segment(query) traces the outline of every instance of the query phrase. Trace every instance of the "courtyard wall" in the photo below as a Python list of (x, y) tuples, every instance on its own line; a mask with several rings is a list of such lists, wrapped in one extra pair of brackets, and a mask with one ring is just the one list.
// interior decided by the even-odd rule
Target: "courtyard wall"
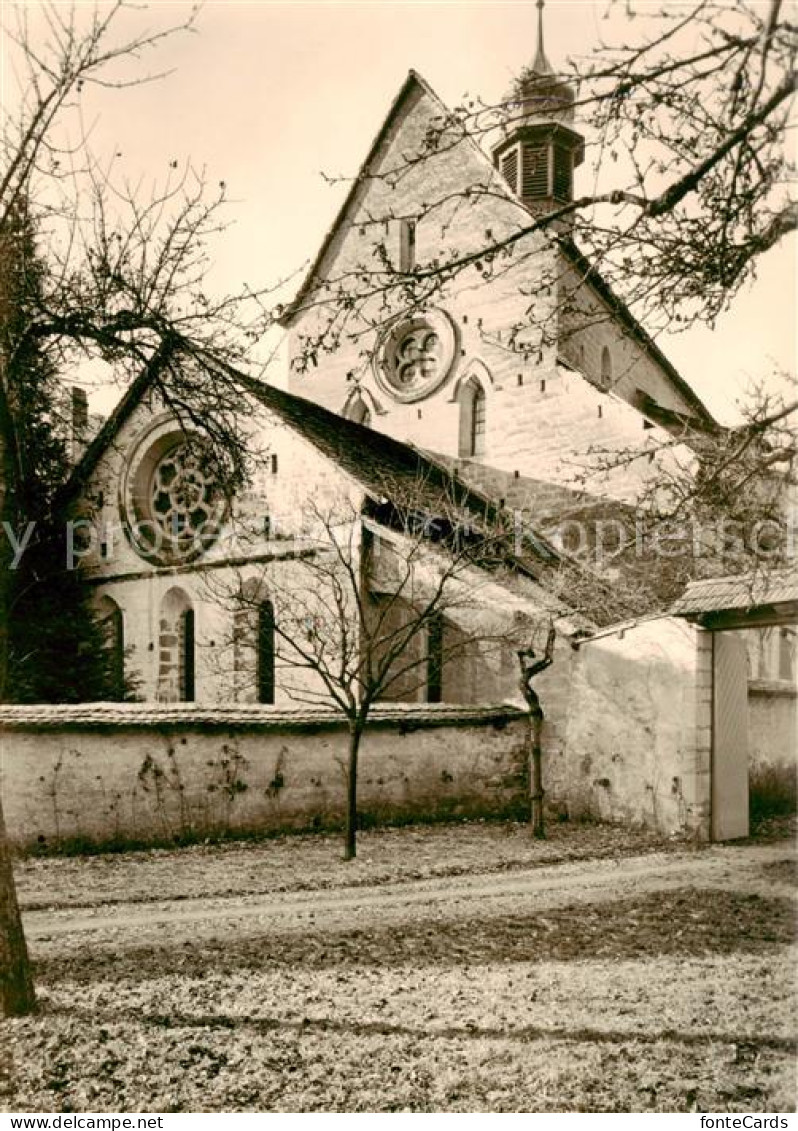
[(712, 658), (711, 635), (683, 621), (672, 618), (658, 618), (619, 629), (580, 643), (572, 671), (571, 695), (575, 708), (569, 712), (566, 734), (564, 774), (569, 816), (591, 816), (601, 820), (647, 825), (667, 834), (691, 834), (706, 840), (709, 836), (711, 793), (711, 750)]
[[(48, 850), (178, 842), (214, 837), (329, 828), (341, 824), (345, 809), (344, 769), (349, 735), (342, 720), (331, 712), (257, 707), (203, 708), (187, 705), (100, 704), (76, 707), (3, 707), (0, 711), (0, 781), (9, 837), (14, 848)], [(526, 718), (512, 707), (478, 708), (404, 705), (377, 710), (360, 749), (359, 806), (362, 823), (498, 816), (522, 817), (527, 811)]]

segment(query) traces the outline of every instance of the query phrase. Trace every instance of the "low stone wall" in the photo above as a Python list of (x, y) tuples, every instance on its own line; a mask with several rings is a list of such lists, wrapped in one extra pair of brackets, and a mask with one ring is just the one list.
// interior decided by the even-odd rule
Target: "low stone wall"
[(565, 797), (570, 817), (585, 815), (612, 822), (647, 825), (666, 833), (691, 834), (704, 838), (709, 837), (712, 667), (710, 636), (684, 621), (660, 617), (580, 643), (572, 674), (571, 697), (573, 707), (568, 716), (565, 746)]
[(750, 683), (748, 693), (749, 715), (749, 738), (752, 767), (767, 766), (791, 769), (794, 773), (798, 759), (798, 690), (785, 681), (754, 680)]
[[(232, 835), (332, 827), (341, 823), (345, 809), (344, 770), (349, 735), (341, 719), (326, 711), (289, 711), (258, 707), (217, 708), (104, 704), (78, 707), (0, 707), (0, 785), (10, 841), (17, 849), (156, 844)], [(481, 708), (397, 705), (376, 710), (360, 748), (359, 807), (362, 823), (467, 816), (519, 816), (528, 811), (525, 757), (526, 718), (513, 707)]]

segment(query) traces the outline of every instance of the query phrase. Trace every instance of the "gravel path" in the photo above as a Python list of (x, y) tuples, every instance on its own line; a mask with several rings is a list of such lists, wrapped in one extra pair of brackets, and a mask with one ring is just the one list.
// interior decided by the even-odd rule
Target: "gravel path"
[(246, 930), (246, 924), (285, 933), (305, 930), (311, 921), (316, 929), (368, 923), (378, 910), (381, 924), (408, 917), (469, 916), (477, 906), (481, 917), (502, 916), (524, 904), (542, 910), (688, 888), (730, 890), (771, 897), (794, 896), (791, 869), (794, 857), (790, 844), (719, 846), (702, 851), (657, 853), (634, 857), (544, 866), (517, 871), (314, 891), (126, 903), (102, 904), (94, 909), (31, 910), (23, 915), (29, 940), (47, 940), (61, 934), (131, 930), (137, 940), (141, 930), (192, 923), (214, 929), (222, 922), (236, 922), (238, 929)]
[(554, 830), (550, 841), (533, 843), (524, 829), (490, 826), (381, 832), (365, 837), (356, 865), (340, 863), (338, 843), (320, 838), (90, 858), (29, 860), (17, 870), (42, 1012), (6, 1024), (0, 1054), (0, 1108), (13, 1111), (501, 1112), (568, 1111), (790, 1111), (795, 1109), (795, 855), (792, 840), (691, 848), (602, 829)]

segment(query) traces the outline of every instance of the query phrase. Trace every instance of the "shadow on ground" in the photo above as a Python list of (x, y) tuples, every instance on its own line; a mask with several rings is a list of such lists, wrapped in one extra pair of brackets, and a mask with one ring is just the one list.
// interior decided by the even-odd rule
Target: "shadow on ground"
[(37, 977), (42, 983), (112, 981), (144, 982), (175, 972), (192, 977), (251, 969), (352, 967), (453, 966), (555, 960), (653, 958), (659, 956), (701, 957), (716, 954), (758, 952), (793, 941), (797, 931), (792, 901), (717, 890), (687, 889), (649, 893), (641, 897), (500, 917), (477, 916), (443, 921), (430, 917), (404, 921), (401, 926), (372, 924), (344, 929), (310, 925), (300, 933), (254, 932), (249, 922), (246, 935), (237, 935), (235, 920), (220, 922), (214, 934), (198, 929), (194, 938), (175, 939), (165, 930), (161, 945), (128, 945), (116, 930), (106, 939), (95, 937), (77, 952), (43, 956), (35, 964)]

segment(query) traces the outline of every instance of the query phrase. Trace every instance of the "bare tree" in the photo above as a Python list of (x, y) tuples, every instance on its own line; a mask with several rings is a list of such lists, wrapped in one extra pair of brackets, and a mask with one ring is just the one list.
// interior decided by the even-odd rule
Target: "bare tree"
[[(449, 111), (439, 103), (426, 129), (406, 133), (388, 152), (375, 151), (352, 185), (348, 213), (350, 254), (321, 255), (285, 319), (297, 329), (296, 369), (310, 374), (326, 353), (346, 350), (355, 360), (349, 379), (357, 386), (373, 361), (375, 336), (401, 312), (421, 311), (439, 302), (457, 310), (462, 294), (512, 279), (522, 300), (498, 329), (493, 310), (478, 335), (493, 348), (541, 363), (547, 346), (561, 350), (603, 320), (617, 320), (626, 303), (653, 330), (709, 323), (727, 309), (764, 254), (794, 231), (798, 217), (787, 145), (794, 110), (796, 33), (792, 9), (779, 0), (731, 5), (714, 0), (695, 0), (691, 4), (641, 11), (627, 4), (624, 37), (557, 72), (547, 60), (540, 30), (537, 57), (500, 103), (471, 98)], [(592, 514), (620, 532), (608, 560), (592, 564), (626, 578), (618, 593), (630, 616), (668, 606), (690, 576), (778, 565), (789, 542), (785, 501), (795, 478), (794, 405), (761, 387), (750, 400), (739, 428), (720, 428), (705, 413), (664, 419), (664, 439), (625, 450), (592, 448), (588, 460), (574, 459), (573, 484), (584, 489), (609, 472), (654, 460), (658, 474), (635, 503), (609, 512), (596, 500)], [(516, 157), (504, 169), (502, 144), (527, 133), (542, 152), (547, 136), (542, 121), (577, 159), (585, 156), (587, 191), (572, 191), (563, 165), (561, 191), (526, 191)], [(403, 225), (412, 229), (412, 254), (397, 246), (396, 231)], [(494, 154), (494, 168), (473, 162), (474, 143)], [(607, 301), (601, 308), (582, 299), (591, 285), (603, 290)], [(652, 421), (669, 415), (653, 403), (637, 405)], [(453, 165), (459, 159), (469, 172), (459, 183)], [(557, 178), (556, 152), (542, 166)], [(572, 509), (580, 522), (589, 508), (577, 502)], [(657, 584), (645, 584), (653, 565)]]
[[(596, 473), (606, 475), (655, 462), (656, 474), (644, 479), (638, 495), (627, 504), (587, 503), (576, 494), (570, 512), (567, 506), (542, 527), (557, 543), (565, 533), (564, 545), (579, 561), (615, 578), (617, 596), (631, 616), (667, 610), (690, 580), (711, 576), (748, 573), (754, 575), (790, 564), (795, 554), (795, 493), (798, 486), (798, 449), (794, 424), (798, 403), (759, 387), (752, 390), (742, 408), (743, 422), (733, 427), (695, 427), (688, 421), (672, 434), (663, 432), (642, 446), (624, 448), (594, 444), (584, 461), (574, 460), (574, 485), (584, 487)], [(567, 538), (570, 524), (578, 528), (579, 538)]]
[(544, 794), (542, 768), (542, 733), (544, 714), (538, 694), (533, 685), (533, 679), (553, 663), (556, 638), (556, 629), (552, 626), (549, 630), (543, 655), (539, 658), (531, 647), (517, 651), (521, 673), (520, 688), (529, 708), (530, 726), (531, 819), (533, 834), (536, 838), (545, 838), (544, 808), (543, 804)]
[[(141, 30), (141, 9), (122, 0), (89, 8), (48, 2), (4, 8), (4, 59), (19, 81), (16, 102), (10, 99), (0, 143), (0, 310), (3, 332), (0, 353), (0, 513), (6, 534), (21, 535), (32, 517), (30, 505), (34, 450), (24, 424), (26, 403), (48, 391), (34, 386), (42, 373), (63, 373), (68, 366), (96, 357), (111, 365), (120, 381), (147, 372), (147, 378), (181, 417), (201, 422), (213, 441), (219, 479), (231, 487), (240, 480), (245, 459), (243, 440), (233, 421), (239, 400), (230, 385), (207, 376), (208, 356), (242, 359), (255, 333), (241, 297), (211, 299), (204, 286), (209, 241), (224, 225), (225, 185), (220, 181), (211, 191), (202, 172), (174, 164), (161, 184), (148, 189), (118, 174), (116, 158), (94, 154), (81, 112), (82, 99), (93, 86), (125, 88), (160, 76), (147, 70), (148, 60), (173, 39), (194, 29), (195, 13), (151, 31)], [(22, 1012), (35, 1006), (6, 843), (0, 861), (4, 1006), (8, 1012)], [(9, 537), (3, 541), (0, 575), (0, 670), (5, 668), (11, 572)], [(36, 274), (36, 285), (8, 291), (7, 275)], [(57, 403), (42, 406), (41, 418), (58, 428)], [(263, 309), (255, 298), (252, 317), (261, 325)], [(38, 358), (35, 370), (27, 363), (33, 354)]]
[[(574, 249), (576, 239), (627, 301), (671, 324), (716, 317), (752, 272), (759, 257), (796, 226), (796, 208), (789, 198), (783, 143), (794, 87), (795, 29), (781, 0), (728, 6), (716, 0), (697, 0), (687, 9), (664, 9), (633, 45), (607, 49), (598, 64), (577, 64), (571, 75), (578, 90), (571, 104), (593, 128), (588, 143), (595, 158), (595, 190), (536, 211), (513, 199), (496, 171), (464, 190), (435, 189), (434, 164), (453, 151), (525, 120), (533, 100), (559, 84), (544, 58), (499, 106), (475, 102), (439, 115), (415, 152), (402, 154), (391, 169), (363, 173), (392, 190), (422, 168), (425, 188), (404, 214), (388, 202), (357, 222), (364, 232), (361, 258), (302, 292), (293, 310), (320, 312), (319, 325), (304, 339), (298, 362), (308, 368), (349, 339), (370, 353), (371, 334), (399, 309), (422, 308), (460, 279), (479, 285), (540, 257), (554, 243)], [(6, 475), (2, 518), (16, 522), (25, 474), (25, 448), (17, 431), (17, 392), (11, 379), (19, 357), (35, 341), (59, 370), (79, 358), (100, 357), (128, 379), (143, 371), (180, 418), (203, 427), (214, 443), (219, 477), (232, 491), (243, 479), (248, 455), (238, 425), (242, 386), (236, 369), (273, 318), (266, 294), (213, 298), (205, 286), (207, 241), (224, 226), (225, 185), (190, 167), (173, 168), (161, 185), (146, 191), (118, 174), (116, 159), (95, 156), (79, 115), (81, 95), (94, 84), (123, 87), (143, 80), (141, 63), (174, 36), (192, 30), (195, 16), (152, 32), (126, 34), (124, 20), (136, 7), (119, 0), (90, 12), (43, 3), (44, 32), (28, 25), (28, 5), (13, 8), (21, 22), (7, 32), (14, 45), (23, 94), (1, 140), (0, 237), (7, 237), (22, 208), (46, 253), (46, 272), (11, 347), (0, 360), (0, 438)], [(360, 719), (389, 681), (391, 665), (348, 640), (328, 675), (337, 679), (355, 747), (349, 789), (355, 797)], [(534, 296), (548, 291), (555, 297), (541, 306), (534, 298), (503, 339), (507, 349), (526, 352), (550, 341), (564, 311), (578, 330), (585, 322), (574, 295), (563, 291), (556, 271), (535, 279)], [(465, 208), (472, 214), (471, 234), (465, 242), (441, 240), (440, 252), (409, 264), (395, 263), (383, 240), (386, 221), (419, 219), (448, 233)], [(331, 578), (331, 610), (353, 610), (362, 636), (367, 610), (362, 590), (343, 583), (353, 574), (340, 559)], [(422, 638), (444, 597), (432, 595), (404, 645)], [(296, 635), (308, 665), (323, 646)], [(304, 560), (336, 562), (336, 549)], [(744, 446), (741, 454), (766, 451), (764, 432), (760, 444)], [(3, 889), (13, 892), (10, 869), (4, 869)], [(376, 671), (378, 686), (373, 695), (363, 693)], [(351, 847), (354, 853), (354, 804), (350, 807)]]
[(2, 809), (0, 804), (0, 1006), (4, 1017), (24, 1016), (36, 1010), (36, 999), (22, 924), (18, 904)]
[(297, 704), (331, 707), (346, 719), (349, 735), (346, 783), (345, 860), (356, 855), (358, 772), (361, 744), (374, 706), (381, 701), (443, 700), (447, 695), (447, 666), (470, 657), (486, 686), (488, 668), (512, 657), (512, 648), (528, 638), (537, 618), (551, 617), (558, 604), (532, 578), (546, 567), (527, 550), (516, 555), (509, 516), (473, 510), (474, 496), (453, 482), (448, 487), (427, 481), (401, 484), (385, 475), (380, 492), (363, 500), (343, 494), (330, 505), (308, 501), (301, 538), (292, 538), (289, 551), (260, 567), (244, 568), (233, 593), (225, 580), (207, 580), (214, 599), (233, 607), (237, 623), (235, 648), (257, 640), (259, 612), (268, 601), (269, 630), (273, 635), (279, 688)]
[[(797, 228), (798, 210), (790, 190), (794, 174), (784, 142), (791, 126), (796, 84), (796, 31), (791, 8), (781, 0), (744, 0), (732, 6), (722, 0), (691, 0), (690, 4), (638, 11), (630, 4), (617, 42), (602, 43), (594, 54), (555, 71), (545, 54), (540, 30), (537, 56), (501, 101), (485, 101), (476, 94), (450, 110), (443, 106), (420, 136), (390, 157), (363, 168), (351, 185), (353, 195), (369, 185), (382, 189), (354, 219), (363, 243), (362, 255), (308, 283), (289, 312), (323, 310), (325, 318), (307, 341), (307, 363), (346, 339), (390, 318), (394, 309), (431, 304), (462, 275), (472, 286), (527, 264), (534, 275), (553, 242), (570, 248), (584, 282), (597, 272), (652, 330), (714, 321), (753, 273), (760, 258)], [(588, 170), (581, 175), (588, 191), (572, 192), (564, 164), (561, 188), (531, 195), (501, 174), (501, 140), (545, 122), (556, 127)], [(530, 321), (543, 328), (556, 315), (539, 300), (541, 292), (564, 284), (556, 270), (529, 290), (534, 299), (510, 334), (520, 353), (528, 349)], [(435, 249), (414, 261), (391, 254), (385, 234), (390, 224), (404, 221), (441, 236), (424, 240)], [(494, 154), (496, 167), (458, 187), (445, 172), (453, 156), (466, 160), (475, 143)], [(570, 313), (573, 331), (592, 322), (573, 294), (560, 293), (558, 317)], [(467, 237), (461, 229), (464, 215), (473, 220)], [(517, 193), (517, 208), (506, 207)]]

